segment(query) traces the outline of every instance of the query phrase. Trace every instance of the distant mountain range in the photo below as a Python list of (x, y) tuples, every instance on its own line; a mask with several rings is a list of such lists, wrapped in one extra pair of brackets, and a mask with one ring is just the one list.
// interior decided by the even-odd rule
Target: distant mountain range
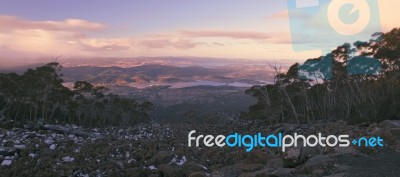
[[(135, 58), (62, 58), (56, 61), (61, 63), (64, 67), (62, 71), (65, 82), (86, 81), (96, 84), (111, 84), (122, 85), (143, 84), (145, 88), (150, 85), (172, 85), (169, 83), (176, 83), (200, 81), (209, 81), (223, 83), (236, 83), (234, 82), (253, 84), (261, 84), (265, 82), (271, 82), (273, 73), (271, 71), (267, 61), (263, 60), (230, 59), (216, 58), (184, 57), (137, 57)], [(43, 63), (31, 63), (27, 62), (18, 66), (10, 67), (0, 66), (0, 72), (13, 72), (22, 73), (28, 68), (32, 68), (45, 64)], [(286, 63), (292, 63), (287, 61), (279, 61), (283, 68), (287, 68)]]
[(198, 80), (202, 80), (220, 82), (224, 83), (239, 82), (253, 84), (260, 84), (260, 81), (270, 81), (266, 66), (248, 65), (250, 66), (224, 66), (209, 68), (198, 66), (191, 66), (183, 67), (155, 64), (146, 64), (144, 65), (126, 68), (112, 66), (110, 67), (87, 66), (67, 67), (62, 69), (64, 80), (67, 82), (72, 82), (80, 80), (101, 84), (111, 84), (126, 85), (132, 83), (165, 83), (186, 82), (190, 82)]

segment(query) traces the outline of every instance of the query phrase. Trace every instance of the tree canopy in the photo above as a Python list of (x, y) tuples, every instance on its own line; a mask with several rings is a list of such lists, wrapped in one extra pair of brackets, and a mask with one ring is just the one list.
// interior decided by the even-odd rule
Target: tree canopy
[[(250, 107), (248, 112), (242, 116), (253, 119), (267, 119), (270, 123), (291, 122), (303, 123), (318, 120), (345, 120), (349, 123), (372, 122), (378, 122), (388, 119), (400, 119), (400, 29), (396, 28), (391, 31), (386, 33), (375, 33), (368, 42), (357, 41), (352, 44), (346, 43), (338, 47), (326, 55), (321, 57), (307, 60), (305, 64), (313, 63), (312, 67), (322, 67), (320, 63), (328, 57), (331, 61), (332, 76), (329, 80), (318, 77), (302, 77), (301, 66), (297, 63), (291, 66), (286, 73), (281, 73), (277, 67), (273, 67), (276, 70), (275, 83), (271, 85), (258, 86), (254, 86), (245, 92), (257, 98), (258, 102)], [(309, 71), (317, 71), (317, 69)]]
[(77, 81), (72, 90), (64, 86), (60, 74), (62, 67), (59, 63), (49, 63), (34, 69), (29, 69), (21, 75), (14, 73), (0, 73), (0, 116), (7, 119), (11, 120), (15, 123), (23, 121), (36, 121), (40, 119), (47, 122), (72, 123), (88, 126), (117, 125), (131, 125), (148, 120), (148, 111), (152, 108), (152, 104), (148, 102), (139, 103), (134, 100), (107, 93), (107, 88), (96, 86), (84, 81)]

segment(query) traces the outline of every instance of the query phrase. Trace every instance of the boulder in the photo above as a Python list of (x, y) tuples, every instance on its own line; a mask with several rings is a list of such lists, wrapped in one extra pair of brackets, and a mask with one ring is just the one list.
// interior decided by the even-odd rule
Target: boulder
[(383, 132), (381, 136), (385, 139), (384, 140), (385, 145), (389, 145), (392, 148), (398, 152), (400, 152), (400, 120), (386, 120), (382, 122), (379, 125), (382, 129)]
[(266, 168), (267, 169), (263, 169), (258, 171), (246, 173), (241, 174), (239, 177), (269, 177), (271, 174), (272, 169)]
[(346, 155), (357, 156), (362, 156), (363, 154), (358, 150), (354, 147), (353, 146), (349, 146), (347, 147), (335, 147), (334, 149), (334, 153), (330, 154), (331, 157)]
[(154, 155), (149, 161), (148, 159), (148, 163), (149, 165), (152, 164), (167, 164), (171, 162), (171, 161), (175, 156), (172, 152), (164, 151), (160, 151)]
[(300, 158), (303, 159), (308, 159), (316, 155), (318, 155), (322, 153), (322, 151), (320, 147), (301, 147), (300, 154)]
[(382, 122), (378, 125), (380, 126), (387, 129), (390, 128), (400, 128), (400, 120), (386, 120)]
[(301, 154), (301, 148), (292, 148), (287, 151), (287, 152), (283, 154), (283, 163), (284, 167), (289, 168), (293, 168), (304, 163), (306, 161), (305, 154), (303, 157)]
[(175, 166), (167, 164), (162, 164), (164, 165), (160, 165), (158, 168), (165, 177), (182, 177), (187, 176), (181, 171), (183, 170), (181, 170)]
[(312, 171), (311, 175), (312, 173), (312, 176), (323, 176), (324, 172), (325, 174), (324, 170), (320, 169), (315, 169), (317, 170)]
[(384, 133), (385, 141), (392, 144), (395, 144), (400, 142), (400, 128), (390, 128), (392, 129), (388, 129), (384, 131)]
[(270, 160), (267, 162), (267, 168), (278, 169), (278, 168), (282, 168), (284, 167), (283, 160), (279, 158), (275, 158)]
[(283, 157), (286, 159), (298, 159), (300, 155), (301, 149), (299, 148), (292, 148), (288, 150), (286, 155)]
[(189, 177), (207, 177), (207, 174), (204, 172), (194, 172), (190, 174)]
[(190, 162), (188, 162), (183, 165), (182, 166), (183, 171), (187, 174), (192, 174), (190, 173), (197, 172), (208, 171), (208, 168), (203, 165), (200, 164), (192, 161)]
[(244, 173), (248, 173), (258, 171), (265, 169), (265, 166), (261, 164), (235, 164), (237, 165), (227, 166), (215, 171), (211, 174), (211, 176), (216, 177), (229, 177), (238, 176)]
[(239, 168), (242, 172), (246, 173), (244, 172), (252, 172), (260, 170), (264, 168), (265, 168), (265, 166), (261, 164), (239, 164), (235, 165), (237, 167), (235, 168)]
[(315, 172), (313, 171), (322, 170), (322, 172), (325, 168), (332, 164), (334, 160), (332, 159), (327, 155), (318, 155), (313, 157), (309, 159), (308, 159), (304, 166), (306, 173), (311, 174)]
[(296, 169), (292, 168), (279, 168), (272, 172), (270, 176), (272, 177), (273, 176), (279, 177), (280, 176), (289, 176), (293, 175), (296, 171)]
[(245, 158), (245, 163), (252, 164), (258, 163), (262, 164), (266, 164), (271, 158), (271, 155), (264, 151), (260, 149), (256, 149), (248, 153), (248, 155), (246, 159)]
[(6, 156), (13, 155), (16, 153), (18, 153), (19, 150), (17, 148), (13, 147), (6, 147), (0, 146), (0, 155)]
[(241, 169), (240, 169), (235, 166), (227, 166), (212, 172), (211, 175), (213, 177), (236, 177), (242, 174), (242, 173)]
[(345, 173), (335, 173), (337, 174), (333, 174), (328, 176), (323, 176), (326, 177), (344, 177), (345, 175)]

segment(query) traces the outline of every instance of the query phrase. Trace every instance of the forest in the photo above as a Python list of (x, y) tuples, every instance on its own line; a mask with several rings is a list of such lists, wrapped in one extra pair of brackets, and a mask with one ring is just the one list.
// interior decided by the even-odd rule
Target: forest
[[(302, 77), (302, 66), (297, 63), (293, 64), (286, 72), (282, 72), (280, 67), (276, 65), (270, 65), (276, 74), (274, 78), (275, 82), (271, 85), (258, 86), (254, 86), (245, 92), (251, 95), (258, 99), (257, 103), (249, 108), (249, 112), (241, 114), (245, 117), (252, 119), (266, 119), (271, 124), (286, 122), (295, 123), (308, 123), (317, 120), (343, 120), (350, 124), (357, 124), (365, 122), (380, 122), (384, 120), (400, 119), (400, 29), (396, 28), (386, 33), (375, 33), (368, 42), (357, 41), (352, 44), (346, 43), (333, 50), (325, 56), (309, 59), (305, 63), (319, 63), (321, 67), (326, 67), (323, 63), (326, 58), (332, 59), (331, 76), (323, 78), (318, 76), (306, 78)], [(370, 66), (371, 62), (368, 62), (372, 57), (380, 62), (380, 70), (373, 71)], [(353, 65), (349, 65), (356, 60), (360, 60), (357, 65), (358, 69), (364, 70), (364, 72), (360, 72), (354, 69)], [(364, 60), (364, 64), (368, 66), (362, 66)]]
[(60, 73), (62, 66), (58, 63), (53, 62), (33, 69), (29, 69), (21, 75), (14, 73), (0, 73), (0, 119), (7, 119), (12, 121), (14, 125), (20, 123), (31, 121), (35, 122), (39, 121), (49, 123), (74, 123), (79, 125), (92, 127), (96, 126), (115, 125), (131, 125), (148, 120), (148, 113), (153, 107), (152, 103), (146, 101), (141, 103), (129, 98), (124, 98), (117, 95), (108, 93), (106, 87), (97, 87), (85, 81), (76, 81), (72, 90), (63, 85), (62, 75)]

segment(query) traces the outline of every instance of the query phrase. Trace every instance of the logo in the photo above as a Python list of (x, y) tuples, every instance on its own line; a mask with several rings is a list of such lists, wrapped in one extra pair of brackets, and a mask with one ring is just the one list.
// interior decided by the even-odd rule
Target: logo
[[(333, 57), (329, 52), (337, 46), (347, 42), (358, 41), (362, 39), (369, 39), (371, 34), (381, 31), (378, 0), (288, 0), (288, 9), (291, 33), (293, 50), (299, 52), (305, 51), (318, 50), (327, 55), (318, 60), (310, 60), (299, 67), (299, 77), (303, 79), (332, 79), (332, 65)], [(378, 74), (380, 70), (380, 62), (373, 58), (365, 56), (356, 56), (355, 50), (350, 50), (349, 57), (346, 66), (348, 75), (361, 74)]]
[(224, 135), (219, 135), (215, 136), (211, 135), (199, 135), (195, 136), (196, 130), (191, 130), (188, 135), (188, 148), (193, 146), (198, 147), (201, 145), (203, 145), (207, 147), (211, 147), (215, 146), (222, 147), (226, 146), (231, 147), (244, 147), (246, 150), (246, 152), (250, 152), (256, 147), (264, 147), (281, 148), (282, 152), (285, 152), (287, 148), (292, 147), (296, 147), (300, 146), (307, 147), (314, 147), (318, 146), (325, 147), (348, 147), (352, 144), (359, 147), (363, 146), (368, 147), (382, 147), (384, 146), (382, 137), (363, 137), (356, 139), (350, 140), (349, 135), (333, 135), (323, 136), (320, 132), (316, 135), (311, 135), (307, 136), (301, 135), (294, 133), (294, 135), (283, 135), (282, 133), (274, 134), (264, 135), (260, 132), (253, 135), (246, 134), (244, 135), (238, 133), (234, 133), (226, 136)]

